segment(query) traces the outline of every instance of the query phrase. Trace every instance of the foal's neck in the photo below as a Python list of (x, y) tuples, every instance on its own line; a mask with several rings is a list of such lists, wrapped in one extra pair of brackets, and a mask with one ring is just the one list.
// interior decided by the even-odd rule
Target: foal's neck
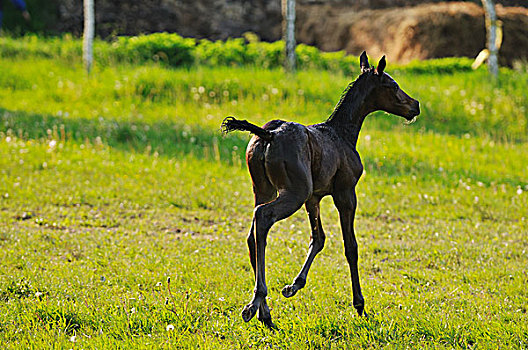
[(338, 135), (355, 147), (358, 139), (361, 127), (366, 116), (373, 111), (367, 100), (367, 97), (371, 91), (370, 87), (366, 86), (360, 77), (346, 88), (341, 97), (333, 112), (325, 123), (334, 129)]

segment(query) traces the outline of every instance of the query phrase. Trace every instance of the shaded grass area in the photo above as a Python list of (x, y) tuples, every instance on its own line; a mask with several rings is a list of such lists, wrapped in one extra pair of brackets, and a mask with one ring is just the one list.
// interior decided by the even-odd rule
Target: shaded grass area
[[(244, 155), (249, 136), (245, 133), (234, 133), (227, 136), (222, 135), (219, 128), (210, 129), (199, 124), (190, 125), (177, 122), (162, 122), (120, 121), (100, 118), (96, 119), (70, 118), (7, 111), (0, 108), (0, 119), (7, 131), (0, 135), (25, 139), (34, 139), (51, 144), (67, 141), (99, 145), (105, 144), (116, 149), (170, 156), (187, 156), (216, 161), (223, 161), (233, 165), (241, 166), (244, 162)], [(523, 158), (525, 144), (505, 143), (497, 142), (489, 136), (476, 138), (466, 134), (461, 138), (429, 132), (422, 132), (412, 146), (405, 143), (415, 133), (412, 126), (401, 128), (387, 140), (387, 134), (381, 139), (372, 140), (372, 135), (381, 132), (366, 126), (358, 147), (360, 151), (365, 150), (364, 155), (366, 171), (383, 171), (392, 176), (408, 176), (440, 180), (447, 184), (456, 184), (469, 178), (469, 182), (480, 183), (487, 186), (499, 183), (522, 186), (527, 180), (523, 173), (526, 165), (518, 160)], [(451, 146), (449, 151), (439, 152), (436, 148), (439, 144)], [(518, 171), (519, 176), (511, 172), (512, 168)]]
[(219, 127), (212, 130), (197, 124), (191, 125), (178, 122), (164, 122), (122, 121), (100, 118), (87, 119), (83, 118), (72, 118), (10, 111), (0, 108), (0, 118), (6, 131), (5, 135), (12, 135), (27, 139), (35, 139), (43, 141), (71, 141), (81, 143), (104, 143), (116, 149), (171, 155), (187, 155), (214, 160), (223, 160), (236, 164), (240, 164), (240, 155), (248, 140), (247, 135), (241, 134), (223, 138)]

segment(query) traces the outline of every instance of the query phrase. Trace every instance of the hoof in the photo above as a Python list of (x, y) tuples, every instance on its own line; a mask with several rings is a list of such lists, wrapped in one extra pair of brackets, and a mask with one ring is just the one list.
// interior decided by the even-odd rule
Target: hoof
[(247, 322), (252, 319), (255, 315), (258, 309), (254, 304), (250, 303), (251, 304), (246, 305), (242, 311), (241, 315), (244, 321)]
[(271, 317), (267, 317), (269, 318), (259, 318), (259, 321), (263, 323), (266, 327), (272, 330), (274, 330), (278, 329), (273, 322), (272, 323)]
[(357, 312), (359, 316), (362, 316), (364, 311), (365, 302), (363, 297), (360, 293), (359, 296), (354, 296), (353, 301), (353, 305)]
[(290, 285), (286, 285), (282, 290), (282, 295), (287, 298), (293, 297), (297, 292), (300, 288), (299, 288), (294, 284)]
[(366, 313), (364, 313), (364, 305), (354, 305), (355, 308), (359, 316), (363, 316), (364, 315), (366, 317), (367, 316)]

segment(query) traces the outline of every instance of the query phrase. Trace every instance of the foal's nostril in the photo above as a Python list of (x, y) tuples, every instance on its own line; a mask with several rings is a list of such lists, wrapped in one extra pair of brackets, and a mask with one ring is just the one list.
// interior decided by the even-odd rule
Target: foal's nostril
[(415, 117), (416, 116), (420, 114), (420, 109), (419, 102), (415, 100), (415, 102), (412, 108), (413, 113), (415, 113)]

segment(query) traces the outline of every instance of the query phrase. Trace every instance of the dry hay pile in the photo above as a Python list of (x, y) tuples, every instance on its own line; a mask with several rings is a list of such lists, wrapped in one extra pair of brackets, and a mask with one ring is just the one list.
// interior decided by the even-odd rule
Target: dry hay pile
[[(349, 8), (324, 5), (303, 6), (299, 9), (297, 25), (297, 37), (300, 42), (314, 45), (326, 51), (344, 50), (357, 55), (365, 50), (374, 57), (386, 54), (390, 60), (403, 63), (416, 59), (422, 59), (457, 56), (475, 57), (485, 46), (486, 34), (484, 24), (484, 13), (483, 8), (473, 3), (459, 2), (427, 4), (412, 7), (356, 11)], [(501, 63), (511, 65), (514, 60), (528, 60), (528, 9), (520, 7), (505, 7), (498, 5), (497, 10), (498, 17), (503, 23), (504, 37), (500, 53)]]

